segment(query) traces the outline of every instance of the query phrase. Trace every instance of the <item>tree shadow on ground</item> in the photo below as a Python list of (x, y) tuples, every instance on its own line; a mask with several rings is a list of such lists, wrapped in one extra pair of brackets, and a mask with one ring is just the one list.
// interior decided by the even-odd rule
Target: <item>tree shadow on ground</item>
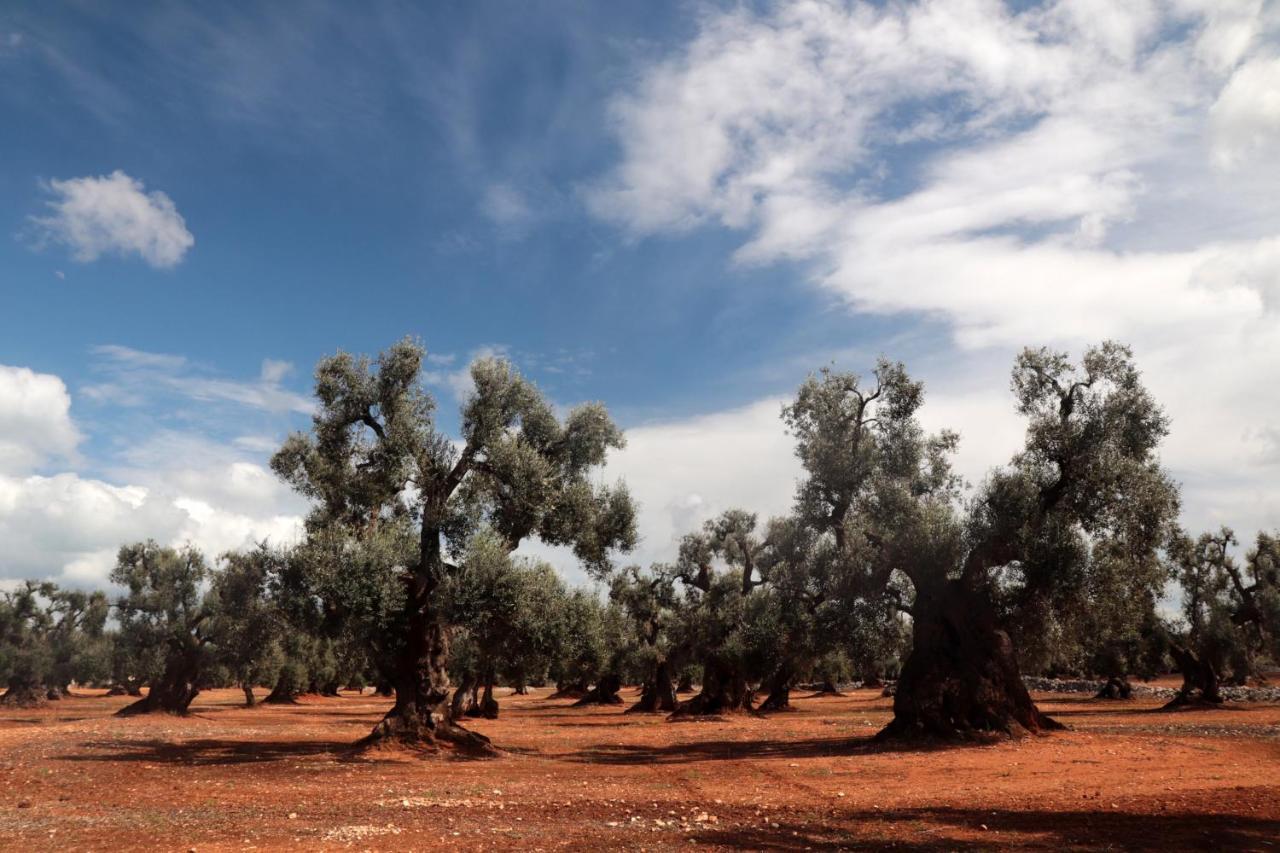
[[(1116, 811), (994, 811), (987, 809), (928, 808), (844, 812), (841, 816), (816, 820), (777, 822), (777, 826), (708, 828), (691, 836), (699, 843), (758, 850), (876, 850), (889, 848), (912, 851), (990, 849), (997, 847), (1049, 850), (1135, 849), (1171, 851), (1186, 850), (1265, 849), (1280, 835), (1280, 820), (1252, 818), (1238, 815), (1185, 812), (1136, 813)], [(949, 832), (980, 836), (976, 838), (949, 838)]]
[(314, 756), (328, 755), (341, 762), (370, 760), (369, 752), (360, 750), (352, 741), (320, 740), (316, 741), (199, 739), (178, 742), (151, 739), (128, 741), (88, 741), (79, 745), (88, 751), (60, 756), (61, 760), (93, 762), (148, 762), (200, 766), (221, 766), (276, 762)]
[(678, 743), (665, 746), (651, 746), (632, 744), (603, 744), (568, 755), (568, 760), (583, 763), (620, 765), (683, 764), (710, 761), (734, 761), (747, 759), (829, 757), (910, 752), (935, 752), (968, 748), (976, 744), (925, 740), (913, 742), (878, 741), (866, 736), (793, 740), (727, 740)]

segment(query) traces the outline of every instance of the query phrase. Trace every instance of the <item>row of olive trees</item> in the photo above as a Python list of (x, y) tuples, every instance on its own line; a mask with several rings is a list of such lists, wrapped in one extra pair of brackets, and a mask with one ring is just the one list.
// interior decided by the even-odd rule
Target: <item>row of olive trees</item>
[[(138, 700), (120, 711), (126, 715), (151, 711), (184, 712), (204, 687), (240, 686), (248, 706), (256, 704), (255, 688), (266, 687), (266, 703), (293, 703), (303, 694), (339, 695), (340, 689), (364, 689), (370, 682), (390, 696), (387, 674), (373, 665), (367, 637), (358, 637), (310, 587), (316, 555), (312, 548), (276, 549), (263, 545), (249, 551), (228, 553), (212, 566), (196, 548), (170, 548), (147, 542), (121, 547), (111, 580), (125, 591), (118, 598), (29, 582), (0, 597), (0, 676), (8, 686), (2, 702), (27, 706), (63, 696), (72, 684), (108, 687), (110, 695), (134, 695)], [(614, 671), (625, 644), (625, 622), (619, 612), (585, 591), (568, 589), (548, 564), (511, 557), (494, 534), (483, 532), (470, 540), (463, 565), (441, 594), (454, 648), (449, 668), (460, 713), (497, 715), (494, 684), (544, 684), (549, 678), (582, 692), (605, 671)]]
[[(316, 682), (288, 665), (315, 656), (341, 660), (395, 696), (394, 705), (368, 739), (486, 747), (487, 741), (459, 724), (467, 714), (497, 714), (494, 686), (549, 678), (584, 702), (617, 702), (622, 682), (642, 684), (636, 708), (686, 715), (787, 708), (795, 685), (897, 676), (893, 719), (884, 736), (944, 735), (1056, 728), (1033, 704), (1021, 672), (1088, 672), (1111, 677), (1124, 693), (1127, 680), (1174, 661), (1186, 676), (1185, 699), (1217, 700), (1220, 677), (1246, 678), (1273, 649), (1277, 625), (1276, 540), (1261, 536), (1242, 571), (1228, 555), (1229, 535), (1192, 542), (1177, 530), (1178, 492), (1156, 455), (1169, 426), (1124, 347), (1109, 342), (1086, 352), (1079, 364), (1049, 350), (1026, 350), (1015, 362), (1010, 389), (1027, 426), (1024, 447), (971, 489), (950, 468), (958, 436), (928, 433), (918, 421), (925, 391), (900, 364), (882, 361), (869, 378), (824, 370), (806, 380), (782, 415), (804, 469), (791, 514), (762, 523), (749, 511), (729, 510), (683, 540), (670, 563), (616, 570), (612, 561), (635, 543), (634, 507), (624, 485), (602, 485), (596, 473), (623, 438), (601, 405), (584, 405), (558, 418), (549, 402), (503, 360), (478, 361), (471, 369), (475, 389), (462, 409), (459, 441), (442, 432), (421, 379), (424, 350), (406, 340), (372, 360), (339, 353), (316, 367), (317, 408), (311, 431), (293, 435), (272, 459), (274, 470), (314, 503), (304, 543), (286, 553), (266, 549), (227, 557), (201, 593), (207, 570), (196, 554), (141, 546), (123, 550), (113, 581), (130, 590), (118, 609), (122, 635), (140, 636), (135, 659), (152, 655), (150, 690), (137, 709), (183, 710), (201, 684), (211, 648), (239, 684), (260, 683), (273, 668), (276, 694), (286, 699)], [(531, 538), (571, 547), (591, 575), (610, 584), (610, 603), (562, 587), (550, 569), (512, 558), (519, 544)], [(1172, 625), (1157, 607), (1171, 580), (1182, 585), (1185, 618)], [(259, 661), (263, 647), (281, 650), (274, 668)], [(680, 703), (675, 695), (696, 679), (701, 689)]]

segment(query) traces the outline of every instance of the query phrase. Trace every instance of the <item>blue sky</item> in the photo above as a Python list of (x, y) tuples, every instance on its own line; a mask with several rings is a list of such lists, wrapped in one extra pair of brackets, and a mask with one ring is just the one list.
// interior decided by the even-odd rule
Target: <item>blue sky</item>
[[(8, 4), (0, 17), (0, 359), (0, 529), (20, 540), (0, 575), (42, 574), (85, 583), (101, 576), (119, 537), (188, 538), (214, 551), (260, 535), (283, 536), (303, 509), (262, 468), (271, 444), (304, 423), (310, 366), (336, 348), (370, 353), (409, 333), (437, 355), (431, 378), (451, 414), (467, 361), (478, 353), (504, 352), (561, 404), (601, 398), (636, 439), (610, 472), (634, 479), (645, 506), (643, 559), (661, 559), (675, 536), (712, 512), (740, 502), (765, 514), (786, 509), (795, 471), (776, 409), (806, 372), (828, 362), (865, 369), (880, 351), (905, 360), (930, 383), (932, 423), (959, 427), (966, 440), (960, 466), (974, 480), (1015, 448), (1019, 429), (1007, 395), (1007, 365), (1022, 344), (1079, 347), (1111, 335), (1131, 342), (1176, 422), (1166, 461), (1187, 487), (1187, 524), (1233, 523), (1243, 531), (1280, 524), (1280, 504), (1268, 487), (1280, 458), (1279, 406), (1255, 393), (1280, 372), (1274, 306), (1280, 293), (1280, 122), (1276, 6), (1270, 3), (964, 3), (665, 3), (217, 4)], [(95, 506), (109, 522), (67, 530)]]

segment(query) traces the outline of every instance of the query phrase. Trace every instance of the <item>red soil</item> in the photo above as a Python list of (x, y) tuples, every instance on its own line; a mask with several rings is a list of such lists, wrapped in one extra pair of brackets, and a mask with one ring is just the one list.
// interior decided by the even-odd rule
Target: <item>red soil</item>
[(795, 712), (694, 723), (666, 723), (661, 716), (622, 715), (623, 707), (568, 708), (571, 700), (548, 700), (544, 689), (525, 697), (501, 697), (502, 719), (472, 723), (505, 751), (487, 760), (349, 749), (374, 724), (389, 700), (367, 695), (305, 700), (298, 706), (239, 707), (240, 691), (202, 693), (189, 717), (113, 718), (112, 712), (130, 700), (89, 692), (34, 710), (0, 710), (0, 845), (8, 849), (113, 850), (336, 849), (668, 849), (680, 846), (789, 850), (897, 847), (910, 850), (991, 849), (1280, 849), (1280, 705), (1254, 705), (1207, 711), (1159, 712), (1157, 700), (1114, 701), (1042, 696), (1042, 707), (1073, 728), (1069, 732), (985, 746), (898, 748), (875, 745), (869, 739), (889, 719), (889, 702), (874, 691), (798, 700)]

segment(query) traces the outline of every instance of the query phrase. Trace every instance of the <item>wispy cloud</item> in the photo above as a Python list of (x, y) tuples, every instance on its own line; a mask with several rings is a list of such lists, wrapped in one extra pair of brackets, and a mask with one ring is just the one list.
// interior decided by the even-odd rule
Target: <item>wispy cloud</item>
[[(1069, 347), (1114, 336), (1133, 344), (1149, 381), (1174, 418), (1165, 461), (1188, 483), (1187, 510), (1199, 520), (1226, 513), (1262, 522), (1258, 497), (1268, 488), (1269, 474), (1257, 470), (1262, 426), (1280, 421), (1280, 398), (1259, 392), (1280, 377), (1280, 331), (1275, 312), (1280, 286), (1280, 195), (1274, 191), (1280, 124), (1274, 92), (1280, 77), (1280, 22), (1273, 5), (1252, 0), (1130, 4), (969, 2), (901, 4), (814, 1), (766, 8), (739, 5), (705, 16), (691, 41), (642, 67), (637, 84), (614, 97), (612, 114), (622, 160), (585, 195), (591, 211), (636, 236), (722, 226), (743, 235), (735, 260), (739, 264), (803, 263), (813, 283), (856, 312), (945, 320), (954, 334), (936, 345), (979, 373), (987, 387), (1001, 387), (1015, 346), (1049, 343)], [(973, 424), (1010, 418), (1007, 411), (955, 409)], [(1214, 489), (1226, 470), (1252, 471), (1246, 481)]]
[(118, 345), (103, 345), (92, 348), (92, 353), (100, 358), (95, 368), (105, 377), (104, 381), (84, 386), (80, 391), (92, 400), (128, 405), (138, 405), (157, 392), (169, 393), (199, 401), (224, 402), (275, 413), (311, 413), (314, 405), (308, 398), (283, 387), (280, 382), (294, 371), (292, 363), (268, 359), (264, 360), (259, 379), (246, 381), (212, 376), (182, 356), (142, 351)]

